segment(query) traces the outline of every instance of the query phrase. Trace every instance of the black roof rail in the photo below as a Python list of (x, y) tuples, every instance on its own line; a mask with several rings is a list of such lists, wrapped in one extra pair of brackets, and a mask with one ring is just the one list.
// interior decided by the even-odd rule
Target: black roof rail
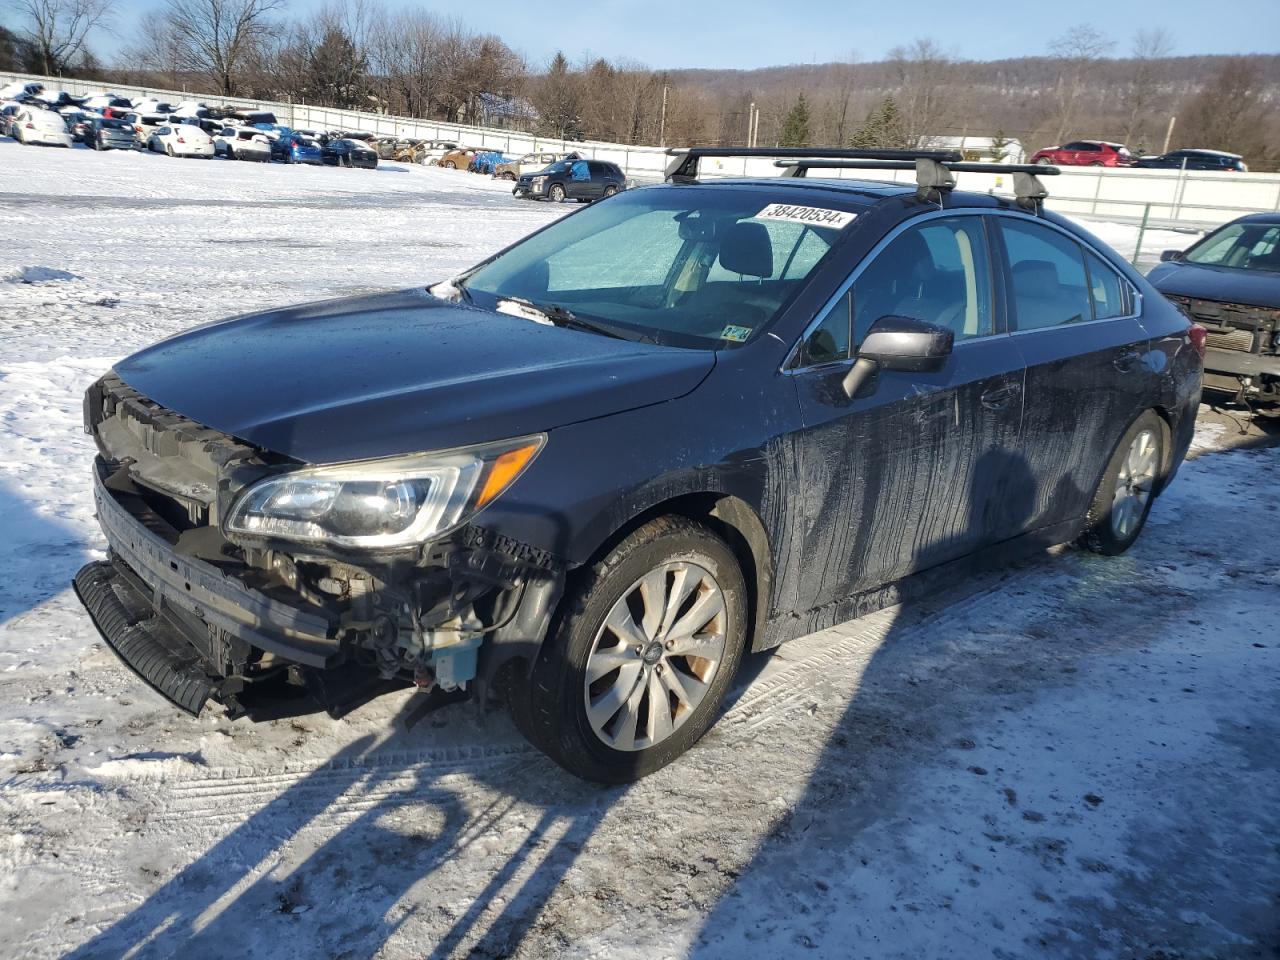
[(690, 147), (667, 149), (666, 153), (674, 159), (666, 167), (665, 180), (679, 182), (689, 182), (697, 178), (700, 159), (704, 157), (721, 158), (731, 157), (780, 159), (785, 158), (825, 160), (901, 161), (911, 163), (921, 158), (941, 162), (960, 162), (963, 158), (959, 152), (938, 150), (862, 150), (838, 148), (786, 148)]

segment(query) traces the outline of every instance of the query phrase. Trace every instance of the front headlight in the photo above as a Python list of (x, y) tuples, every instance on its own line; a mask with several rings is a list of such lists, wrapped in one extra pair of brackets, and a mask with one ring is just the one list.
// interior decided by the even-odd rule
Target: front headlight
[(545, 433), (511, 440), (451, 450), (329, 466), (307, 467), (262, 480), (246, 489), (231, 506), (224, 524), (226, 535), (273, 538), (349, 548), (392, 549), (416, 545), (441, 536), (463, 523), (507, 489), (534, 459), (546, 441)]
[(531, 182), (531, 188), (535, 190), (541, 190), (545, 184), (547, 177), (535, 177)]

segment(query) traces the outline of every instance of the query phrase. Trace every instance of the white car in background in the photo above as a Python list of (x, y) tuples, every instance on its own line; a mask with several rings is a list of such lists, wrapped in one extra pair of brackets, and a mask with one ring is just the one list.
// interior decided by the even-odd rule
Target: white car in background
[(419, 162), (425, 165), (438, 164), (445, 154), (461, 148), (460, 144), (454, 141), (440, 140), (433, 140), (422, 143), (418, 149)]
[(169, 124), (158, 128), (147, 139), (147, 149), (154, 152), (162, 152), (171, 157), (197, 157), (210, 160), (215, 154), (214, 139), (199, 127), (192, 124)]
[(62, 115), (56, 112), (28, 106), (24, 106), (14, 117), (11, 125), (17, 140), (24, 145), (43, 144), (70, 148), (73, 141)]
[(44, 84), (37, 82), (16, 81), (0, 87), (0, 100), (7, 100), (22, 97), (34, 97), (40, 95), (44, 89)]
[(269, 162), (271, 157), (270, 136), (265, 131), (249, 127), (226, 127), (214, 139), (215, 152), (231, 160), (243, 160)]
[(132, 101), (133, 111), (141, 115), (150, 114), (163, 114), (167, 115), (173, 112), (170, 104), (165, 101), (160, 101), (154, 98), (140, 98)]

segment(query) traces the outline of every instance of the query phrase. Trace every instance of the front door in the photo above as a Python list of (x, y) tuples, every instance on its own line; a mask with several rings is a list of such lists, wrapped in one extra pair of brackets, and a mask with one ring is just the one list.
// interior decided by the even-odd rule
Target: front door
[[(933, 214), (906, 227), (875, 253), (805, 338), (794, 374), (804, 426), (796, 454), (803, 466), (805, 579), (797, 607), (810, 609), (942, 563), (1012, 535), (1025, 522), (1027, 471), (1019, 446), (1022, 409), (1022, 357), (1004, 330), (1002, 300), (984, 216)], [(954, 350), (941, 370), (929, 373), (880, 371), (870, 389), (851, 400), (840, 385), (856, 356), (857, 345), (875, 319), (888, 315), (908, 316), (949, 326), (956, 335)]]

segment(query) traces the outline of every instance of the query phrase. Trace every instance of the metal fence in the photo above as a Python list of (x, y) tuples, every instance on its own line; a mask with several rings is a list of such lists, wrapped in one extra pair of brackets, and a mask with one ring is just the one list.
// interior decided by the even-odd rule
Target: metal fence
[[(1060, 212), (1098, 218), (1175, 226), (1210, 227), (1252, 212), (1280, 210), (1280, 174), (1266, 174), (1086, 167), (1067, 168), (1050, 182), (1049, 207)], [(269, 110), (285, 124), (299, 128), (359, 130), (381, 136), (449, 140), (510, 155), (536, 152), (576, 150), (589, 158), (616, 162), (629, 176), (641, 181), (660, 180), (667, 160), (661, 147), (546, 138), (522, 132), (307, 105), (195, 94), (148, 87), (113, 84), (109, 89), (126, 97), (153, 97), (174, 102), (195, 98), (210, 105)], [(700, 171), (702, 176), (776, 176), (780, 171), (768, 160), (739, 158), (703, 159)], [(77, 95), (103, 91), (104, 83), (0, 72), (0, 85), (15, 81), (35, 81)], [(961, 188), (983, 192), (1004, 193), (1013, 191), (1010, 176), (964, 173), (958, 176)], [(915, 175), (910, 171), (877, 171), (874, 178), (911, 182)], [(857, 179), (859, 171), (832, 171), (832, 175)]]

